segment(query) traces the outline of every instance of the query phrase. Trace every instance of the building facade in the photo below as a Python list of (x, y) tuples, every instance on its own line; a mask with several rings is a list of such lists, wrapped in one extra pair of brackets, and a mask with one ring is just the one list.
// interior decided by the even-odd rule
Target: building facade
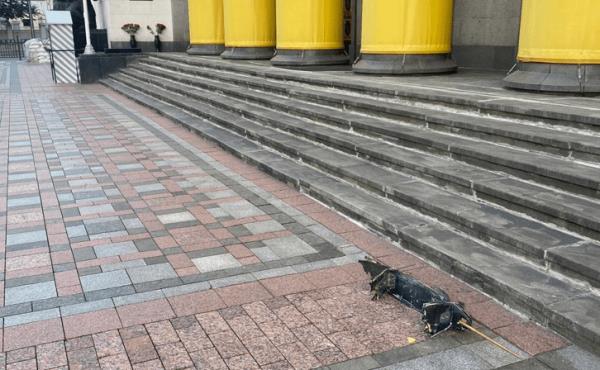
[(185, 51), (189, 43), (188, 19), (187, 14), (187, 0), (94, 0), (93, 2), (97, 17), (98, 28), (106, 28), (110, 47), (115, 48), (122, 48), (129, 47), (129, 35), (120, 28), (125, 24), (129, 23), (140, 24), (140, 29), (136, 35), (139, 47), (146, 51), (154, 50), (153, 42), (154, 36), (146, 29), (147, 25), (153, 28), (158, 23), (164, 24), (166, 28), (160, 37), (163, 51)]

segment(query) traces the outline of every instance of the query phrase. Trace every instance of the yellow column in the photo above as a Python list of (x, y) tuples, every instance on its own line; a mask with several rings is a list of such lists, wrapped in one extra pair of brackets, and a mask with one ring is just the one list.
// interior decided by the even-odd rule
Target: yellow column
[(519, 45), (518, 60), (522, 62), (534, 62), (564, 64), (600, 64), (600, 1), (596, 0), (524, 0), (523, 4)]
[(361, 57), (354, 67), (355, 71), (361, 73), (391, 74), (432, 73), (448, 72), (456, 70), (456, 65), (449, 57), (452, 47), (453, 0), (363, 0), (362, 21)]
[(532, 90), (558, 92), (600, 92), (600, 0), (523, 0), (518, 54), (517, 58), (518, 64), (514, 72), (505, 79), (506, 85), (509, 87)]
[(220, 56), (230, 59), (269, 59), (273, 56), (274, 48), (276, 43), (275, 16), (275, 0), (224, 0), (225, 44), (226, 51)]
[(344, 15), (344, 0), (277, 0), (276, 6), (277, 28), (277, 48), (276, 55), (271, 62), (276, 65), (326, 65), (347, 63), (348, 59), (344, 51), (343, 27)]
[(218, 55), (222, 53), (224, 49), (224, 34), (223, 11), (223, 0), (188, 0), (189, 21), (190, 33), (190, 46), (187, 52), (194, 55)]

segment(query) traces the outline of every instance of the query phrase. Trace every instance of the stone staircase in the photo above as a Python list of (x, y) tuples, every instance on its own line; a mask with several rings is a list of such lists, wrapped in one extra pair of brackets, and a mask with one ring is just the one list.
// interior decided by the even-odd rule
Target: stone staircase
[(600, 213), (600, 112), (576, 107), (566, 109), (539, 101), (490, 98), (484, 93), (454, 93), (417, 86), (396, 86), (374, 82), (369, 84), (324, 73), (284, 70), (254, 63), (226, 62), (216, 58), (189, 57), (182, 54), (160, 54), (146, 57), (102, 82), (107, 86), (155, 110), (220, 145), (245, 160), (299, 188), (341, 212), (402, 243), (402, 245), (588, 349), (600, 352)]

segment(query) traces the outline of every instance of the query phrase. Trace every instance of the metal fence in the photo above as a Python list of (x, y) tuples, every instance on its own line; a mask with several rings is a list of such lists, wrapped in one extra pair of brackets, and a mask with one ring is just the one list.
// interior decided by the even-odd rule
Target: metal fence
[(17, 37), (16, 39), (0, 40), (0, 58), (18, 58), (20, 61), (24, 56), (24, 48), (23, 43), (28, 40), (21, 40)]

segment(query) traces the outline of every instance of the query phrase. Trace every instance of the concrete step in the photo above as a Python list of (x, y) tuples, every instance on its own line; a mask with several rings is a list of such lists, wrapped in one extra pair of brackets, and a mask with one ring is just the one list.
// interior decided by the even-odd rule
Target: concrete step
[(570, 99), (561, 99), (561, 97), (540, 99), (539, 94), (512, 92), (509, 97), (501, 94), (490, 93), (489, 89), (482, 89), (472, 85), (467, 88), (440, 86), (423, 86), (420, 82), (411, 83), (397, 78), (391, 83), (377, 79), (372, 76), (364, 77), (346, 74), (342, 79), (337, 73), (315, 73), (277, 68), (257, 63), (237, 63), (210, 57), (190, 57), (183, 54), (160, 53), (156, 58), (183, 62), (192, 65), (201, 66), (217, 70), (240, 73), (276, 80), (306, 84), (323, 88), (337, 89), (364, 95), (398, 99), (416, 102), (423, 102), (503, 117), (544, 122), (553, 125), (566, 126), (600, 131), (600, 111), (595, 100), (577, 105), (570, 103)]
[[(571, 158), (600, 162), (600, 135), (588, 132), (573, 132), (573, 130), (560, 130), (554, 127), (547, 127), (532, 123), (527, 124), (494, 117), (470, 114), (464, 112), (444, 111), (428, 106), (409, 104), (389, 99), (383, 100), (370, 97), (331, 91), (325, 92), (321, 89), (268, 80), (264, 78), (228, 72), (222, 72), (207, 68), (194, 66), (181, 61), (171, 61), (160, 58), (139, 59), (140, 69), (144, 66), (156, 66), (167, 70), (264, 91), (349, 111), (362, 113), (370, 116), (390, 118), (436, 130), (477, 138), (492, 142), (504, 143), (532, 150), (540, 151)], [(345, 123), (351, 125), (352, 121)]]
[[(160, 78), (134, 72), (139, 80), (135, 80), (123, 74), (112, 77), (151, 96), (158, 97), (174, 105), (226, 127), (292, 157), (301, 159), (306, 163), (339, 177), (353, 182), (406, 206), (450, 224), (482, 240), (488, 241), (501, 248), (528, 258), (540, 264), (546, 264), (545, 256), (553, 249), (568, 250), (579, 247), (585, 240), (514, 213), (452, 193), (420, 180), (414, 179), (390, 170), (374, 166), (371, 162), (321, 146), (293, 135), (268, 127), (263, 126), (254, 121), (200, 102), (206, 92), (186, 85), (164, 81)], [(589, 269), (583, 270), (572, 269), (581, 261), (571, 261), (572, 253), (552, 261), (552, 266), (594, 285), (600, 286), (594, 259), (589, 259), (584, 262)], [(280, 113), (275, 115), (279, 126), (303, 127), (305, 122), (287, 123), (290, 118)], [(220, 97), (224, 106), (232, 106), (242, 109), (244, 104), (226, 97)], [(156, 84), (167, 83), (171, 90), (164, 90)], [(185, 104), (181, 97), (191, 101)]]
[[(579, 233), (595, 238), (600, 240), (600, 203), (519, 180), (491, 171), (434, 156), (430, 154), (417, 152), (372, 138), (354, 135), (322, 125), (316, 125), (298, 118), (287, 115), (284, 123), (281, 119), (281, 114), (239, 101), (233, 104), (225, 98), (202, 90), (195, 98), (224, 109), (228, 109), (276, 127), (302, 135), (350, 153), (365, 157), (391, 167), (408, 169), (410, 173), (445, 186), (450, 185), (468, 194), (476, 193), (478, 196), (556, 224)], [(167, 87), (182, 78), (183, 83), (197, 85), (218, 92), (226, 90), (230, 95), (248, 97), (249, 93), (243, 89), (224, 86), (206, 85), (194, 77), (182, 76), (158, 70), (151, 70), (152, 75), (144, 74), (137, 70), (124, 70), (128, 75)], [(261, 103), (267, 104), (262, 99), (272, 102), (280, 100), (287, 107), (297, 107), (301, 103), (293, 104), (283, 98), (261, 96)], [(393, 124), (389, 124), (391, 130), (404, 131), (403, 127)], [(188, 87), (179, 86), (178, 93), (187, 94)], [(373, 127), (387, 125), (383, 123), (373, 123)], [(311, 111), (307, 106), (306, 111)]]
[(347, 112), (263, 93), (259, 94), (247, 89), (202, 78), (149, 67), (137, 67), (155, 75), (177, 79), (177, 81), (258, 103), (274, 109), (293, 113), (318, 122), (337, 125), (369, 135), (379, 135), (406, 146), (450, 156), (454, 158), (486, 168), (509, 172), (517, 176), (585, 195), (600, 198), (600, 167), (552, 156), (503, 145), (498, 145), (456, 135), (438, 132), (377, 118)]
[[(293, 185), (324, 201), (331, 206), (367, 224), (437, 264), (442, 268), (483, 290), (510, 306), (527, 314), (539, 322), (550, 327), (583, 347), (600, 353), (600, 310), (597, 309), (600, 299), (587, 289), (560, 278), (518, 258), (508, 255), (485, 243), (475, 240), (392, 202), (304, 164), (281, 156), (246, 138), (184, 111), (179, 107), (164, 102), (162, 98), (171, 93), (147, 84), (148, 91), (158, 91), (158, 99), (142, 93), (137, 88), (132, 88), (112, 78), (102, 81), (105, 85), (183, 125), (206, 138), (214, 141), (230, 152)], [(196, 100), (178, 95), (176, 102), (193, 105)]]

